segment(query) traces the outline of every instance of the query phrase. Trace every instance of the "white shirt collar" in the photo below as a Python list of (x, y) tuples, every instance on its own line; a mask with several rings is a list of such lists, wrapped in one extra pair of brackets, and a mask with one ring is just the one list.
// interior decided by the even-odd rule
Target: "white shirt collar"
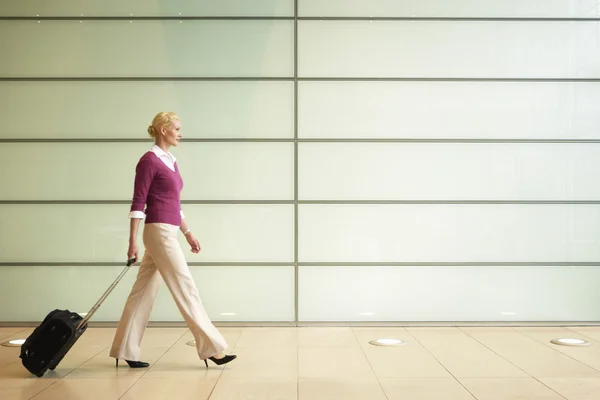
[(166, 156), (170, 158), (174, 162), (176, 162), (176, 158), (169, 152), (168, 153), (155, 144), (154, 144), (151, 149), (157, 156), (162, 157)]
[(166, 152), (158, 146), (156, 144), (154, 145), (153, 145), (150, 151), (154, 152), (161, 161), (169, 168), (174, 171), (175, 171), (175, 165), (176, 159), (170, 152)]

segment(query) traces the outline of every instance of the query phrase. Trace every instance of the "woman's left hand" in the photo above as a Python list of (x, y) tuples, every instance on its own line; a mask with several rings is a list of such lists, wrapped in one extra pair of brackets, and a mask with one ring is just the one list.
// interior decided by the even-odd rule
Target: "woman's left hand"
[(185, 236), (187, 241), (191, 247), (191, 251), (194, 253), (199, 253), (201, 249), (199, 242), (194, 235), (190, 232)]

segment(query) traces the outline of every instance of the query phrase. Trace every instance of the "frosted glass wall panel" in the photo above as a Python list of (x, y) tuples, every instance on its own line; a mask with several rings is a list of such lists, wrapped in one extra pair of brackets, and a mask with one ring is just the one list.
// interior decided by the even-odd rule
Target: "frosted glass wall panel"
[(379, 17), (509, 17), (597, 17), (599, 12), (597, 1), (593, 0), (494, 0), (417, 0), (326, 0), (300, 0), (299, 5), (299, 16), (369, 17), (367, 16)]
[(600, 257), (600, 206), (595, 205), (519, 204), (446, 204), (429, 205), (407, 204), (403, 205), (384, 204), (380, 205), (299, 205), (299, 262), (596, 262)]
[(596, 23), (546, 22), (455, 22), (426, 21), (412, 22), (382, 21), (377, 22), (361, 21), (300, 21), (298, 28), (299, 76), (306, 77), (448, 77), (478, 78), (485, 77), (508, 78), (583, 78), (598, 77), (597, 66), (600, 62), (600, 37)]
[(276, 77), (293, 75), (293, 23), (288, 21), (152, 21), (141, 21), (63, 21), (3, 21), (0, 30), (1, 36), (13, 39), (0, 42), (0, 51), (6, 61), (0, 64), (0, 76), (13, 77), (85, 77), (89, 76), (106, 77), (140, 77), (239, 76)]
[(83, 81), (13, 82), (0, 82), (0, 107), (9, 117), (0, 130), (0, 138), (148, 138), (146, 130), (155, 114), (160, 111), (174, 111), (181, 117), (184, 138), (262, 138), (293, 138), (293, 82), (245, 81), (187, 81), (183, 82), (173, 81), (136, 81), (103, 82)]
[[(0, 169), (11, 173), (0, 174), (0, 200), (132, 200), (135, 172), (139, 158), (153, 146), (149, 143), (5, 143), (0, 146)], [(184, 183), (182, 200), (203, 200), (207, 199), (228, 200), (236, 199), (247, 200), (278, 200), (293, 199), (293, 143), (238, 143), (234, 142), (212, 143), (183, 143), (173, 149)]]
[(211, 0), (119, 0), (106, 0), (100, 1), (84, 0), (1, 0), (0, 5), (0, 16), (81, 16), (128, 16), (132, 14), (136, 16), (274, 16), (293, 16), (293, 0), (221, 0), (217, 1)]
[(485, 267), (481, 266), (463, 267), (300, 267), (299, 278), (299, 321), (596, 321), (600, 320), (600, 295), (596, 284), (600, 278), (600, 267)]
[[(118, 266), (92, 266), (80, 267), (46, 266), (27, 267), (21, 266), (6, 266), (0, 268), (3, 277), (0, 281), (0, 321), (25, 322), (40, 322), (49, 311), (48, 305), (81, 313), (87, 312), (106, 290), (123, 268)], [(191, 271), (199, 291), (200, 297), (212, 321), (289, 321), (294, 319), (294, 274), (293, 267), (253, 267), (213, 266), (201, 267), (191, 266)], [(135, 280), (139, 266), (134, 266), (125, 276), (93, 317), (93, 321), (118, 321), (130, 290)], [(151, 321), (183, 321), (170, 292), (162, 282), (150, 317)]]
[[(128, 205), (5, 205), (0, 206), (0, 262), (119, 262), (126, 259), (129, 232)], [(189, 251), (189, 246), (181, 234), (179, 239), (189, 262), (293, 262), (293, 207), (289, 205), (184, 205), (183, 209), (189, 226), (194, 232), (202, 247), (202, 253), (195, 255)], [(143, 247), (141, 231), (138, 237), (138, 246)]]
[(587, 82), (299, 82), (299, 137), (304, 138), (468, 138), (491, 139), (600, 139), (600, 84)]
[(495, 143), (491, 144), (431, 143), (300, 143), (299, 148), (299, 196), (301, 200), (546, 200), (600, 200), (600, 145), (584, 144)]

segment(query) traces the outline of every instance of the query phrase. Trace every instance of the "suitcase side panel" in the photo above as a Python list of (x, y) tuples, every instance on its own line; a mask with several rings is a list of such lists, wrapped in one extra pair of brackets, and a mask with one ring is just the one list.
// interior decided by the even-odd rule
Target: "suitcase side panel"
[(77, 326), (82, 319), (78, 314), (65, 310), (53, 310), (46, 318), (34, 331), (26, 340), (26, 342), (22, 345), (20, 357), (25, 368), (32, 373), (38, 376), (42, 376), (50, 367), (55, 368), (56, 366), (85, 330), (88, 325), (84, 325), (78, 332)]
[(55, 356), (50, 362), (47, 369), (54, 370), (68, 352), (77, 341), (80, 338), (87, 328), (87, 324), (75, 331), (75, 334), (63, 345)]

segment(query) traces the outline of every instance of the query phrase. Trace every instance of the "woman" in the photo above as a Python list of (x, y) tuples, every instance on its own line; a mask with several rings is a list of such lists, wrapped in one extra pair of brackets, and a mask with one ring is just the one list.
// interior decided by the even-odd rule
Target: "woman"
[(182, 136), (179, 117), (173, 113), (162, 112), (156, 115), (148, 129), (148, 133), (156, 141), (151, 149), (142, 156), (137, 165), (134, 186), (134, 193), (130, 213), (130, 231), (128, 259), (138, 258), (137, 234), (141, 219), (145, 219), (143, 238), (145, 251), (135, 283), (128, 298), (116, 332), (110, 355), (115, 358), (117, 367), (119, 359), (123, 359), (133, 368), (149, 367), (148, 363), (140, 361), (140, 345), (160, 283), (160, 276), (164, 280), (174, 299), (180, 312), (195, 338), (198, 355), (208, 367), (207, 358), (219, 365), (232, 361), (237, 356), (224, 354), (227, 344), (224, 338), (211, 322), (203, 306), (183, 253), (177, 238), (177, 229), (181, 231), (190, 245), (193, 253), (200, 252), (200, 245), (185, 221), (180, 204), (180, 194), (183, 184), (175, 159), (169, 152), (170, 146), (177, 146)]

